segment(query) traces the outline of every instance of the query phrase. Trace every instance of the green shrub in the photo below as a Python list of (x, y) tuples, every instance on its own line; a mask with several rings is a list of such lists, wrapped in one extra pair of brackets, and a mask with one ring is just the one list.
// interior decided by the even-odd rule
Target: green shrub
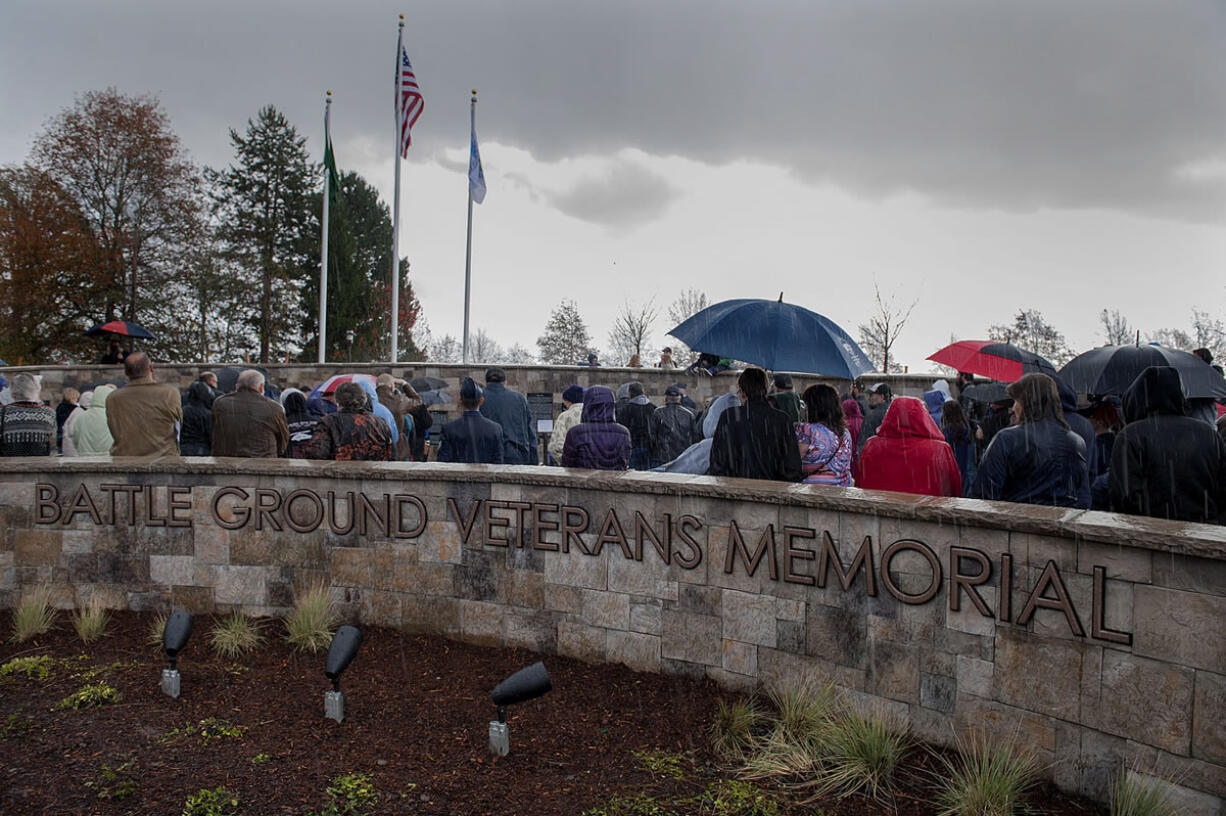
[(1122, 767), (1120, 773), (1110, 790), (1110, 816), (1176, 816), (1181, 812), (1172, 800), (1170, 786), (1163, 780), (1134, 773), (1130, 775), (1128, 767)]
[(110, 618), (109, 612), (96, 600), (91, 600), (89, 604), (76, 610), (72, 617), (72, 624), (78, 636), (84, 643), (89, 644), (99, 639), (105, 634)]
[(0, 738), (5, 740), (21, 738), (27, 735), (31, 731), (33, 724), (31, 720), (21, 717), (15, 712), (9, 714), (5, 723), (0, 729)]
[(819, 795), (833, 793), (844, 797), (860, 791), (875, 799), (885, 798), (892, 791), (894, 774), (912, 743), (907, 729), (891, 718), (879, 713), (864, 713), (847, 707), (830, 724), (822, 772), (811, 784)]
[(755, 698), (742, 698), (731, 702), (720, 700), (711, 729), (711, 739), (712, 747), (716, 754), (726, 760), (743, 761), (765, 719)]
[(369, 775), (352, 773), (334, 777), (330, 782), (325, 792), (329, 800), (322, 812), (322, 816), (363, 816), (372, 812), (379, 799), (379, 795)]
[(97, 798), (104, 800), (122, 800), (132, 795), (138, 788), (138, 776), (139, 770), (134, 759), (129, 759), (115, 767), (104, 763), (101, 768), (96, 779), (85, 782), (85, 786), (95, 790)]
[(28, 679), (44, 681), (50, 677), (51, 672), (59, 663), (58, 659), (45, 655), (12, 658), (0, 667), (0, 677), (23, 675)]
[(696, 800), (697, 812), (703, 816), (781, 816), (784, 810), (776, 798), (753, 783), (739, 780), (728, 780), (720, 782), (705, 790)]
[(158, 613), (150, 623), (147, 632), (146, 641), (149, 645), (159, 649), (163, 648), (164, 642), (164, 631), (169, 616), (165, 613)]
[(201, 789), (196, 793), (188, 796), (181, 816), (238, 816), (239, 799), (230, 793), (224, 786), (215, 789)]
[(632, 796), (615, 796), (602, 806), (595, 807), (583, 812), (583, 816), (681, 816), (681, 812), (645, 793), (640, 792)]
[(118, 702), (120, 698), (119, 692), (115, 688), (104, 682), (84, 686), (55, 705), (52, 710), (65, 710), (69, 709), (78, 710), (83, 708), (99, 706)]
[(683, 767), (684, 756), (678, 753), (671, 753), (660, 750), (651, 750), (649, 751), (633, 751), (632, 756), (638, 766), (656, 775), (679, 780), (685, 778), (685, 771)]
[(338, 617), (327, 587), (322, 584), (304, 591), (296, 600), (294, 610), (286, 621), (287, 634), (286, 638), (296, 649), (316, 652), (329, 646)]
[(812, 747), (824, 743), (828, 735), (828, 729), (836, 698), (833, 685), (820, 683), (811, 677), (806, 677), (796, 685), (784, 688), (776, 685), (768, 690), (768, 696), (777, 711), (777, 729), (790, 741), (798, 746)]
[(250, 761), (254, 765), (260, 765), (268, 762), (272, 758), (269, 754), (261, 752), (253, 756)]
[(240, 726), (222, 718), (208, 717), (196, 723), (189, 723), (180, 728), (176, 728), (159, 738), (159, 743), (168, 744), (184, 738), (194, 739), (198, 744), (203, 746), (215, 741), (223, 739), (241, 739), (247, 730), (246, 726)]
[(937, 796), (938, 816), (1009, 816), (1017, 810), (1026, 791), (1034, 785), (1044, 766), (1014, 739), (1000, 741), (981, 735), (957, 740), (958, 756), (954, 759), (940, 756), (946, 772), (941, 775), (944, 788)]
[(210, 634), (211, 645), (214, 652), (220, 657), (233, 660), (238, 658), (260, 645), (264, 639), (260, 631), (259, 623), (240, 611), (236, 611), (215, 622)]
[(13, 630), (10, 640), (15, 643), (20, 643), (47, 632), (53, 628), (56, 615), (56, 610), (50, 606), (50, 590), (46, 584), (25, 593), (13, 613)]

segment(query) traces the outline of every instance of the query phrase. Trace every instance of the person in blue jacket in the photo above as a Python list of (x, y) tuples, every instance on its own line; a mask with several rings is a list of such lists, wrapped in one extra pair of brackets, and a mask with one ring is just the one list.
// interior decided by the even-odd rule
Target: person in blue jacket
[(506, 373), (502, 368), (494, 367), (486, 371), (485, 378), (484, 401), (480, 408), (481, 415), (502, 427), (504, 451), (503, 463), (518, 465), (538, 465), (538, 440), (529, 405), (525, 396), (521, 393), (505, 386)]
[(464, 378), (460, 388), (460, 404), (464, 411), (461, 417), (442, 426), (444, 437), (437, 459), (441, 462), (504, 464), (504, 447), (503, 430), (498, 424), (484, 417), (479, 411), (483, 401), (482, 389), (470, 378)]

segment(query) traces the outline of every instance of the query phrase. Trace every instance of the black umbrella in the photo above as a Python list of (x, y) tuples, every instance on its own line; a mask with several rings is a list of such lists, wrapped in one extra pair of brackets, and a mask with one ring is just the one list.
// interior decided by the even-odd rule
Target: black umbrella
[(420, 394), (423, 392), (444, 389), (448, 387), (447, 381), (436, 377), (424, 376), (419, 376), (410, 380), (409, 384), (414, 390)]
[(1172, 366), (1180, 373), (1185, 397), (1193, 399), (1204, 398), (1226, 398), (1226, 379), (1197, 356), (1187, 352), (1155, 345), (1102, 346), (1077, 356), (1060, 370), (1059, 376), (1079, 393), (1102, 395), (1122, 395), (1142, 371), (1151, 366)]
[(156, 336), (135, 322), (116, 320), (93, 326), (84, 333), (88, 336), (94, 336), (106, 334), (114, 334), (133, 338), (155, 340)]
[(423, 391), (418, 393), (424, 406), (429, 406), (435, 404), (450, 402), (451, 398), (445, 390), (438, 389)]
[(1005, 384), (997, 382), (976, 383), (963, 390), (962, 396), (986, 404), (1000, 402), (1013, 399), (1007, 393)]

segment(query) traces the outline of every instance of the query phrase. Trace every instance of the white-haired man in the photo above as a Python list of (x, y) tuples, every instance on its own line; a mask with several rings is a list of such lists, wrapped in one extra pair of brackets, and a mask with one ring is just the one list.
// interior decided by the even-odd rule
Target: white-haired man
[(235, 392), (220, 396), (214, 401), (212, 409), (212, 456), (258, 458), (274, 458), (284, 455), (289, 442), (289, 430), (284, 411), (278, 402), (263, 396), (265, 383), (263, 373), (249, 368), (238, 375)]
[(175, 456), (179, 454), (178, 433), (182, 420), (181, 398), (177, 388), (167, 384), (155, 382), (152, 362), (146, 354), (138, 352), (127, 355), (123, 361), (128, 383), (110, 396), (106, 403), (106, 417), (113, 443), (110, 453), (114, 456)]
[(11, 386), (12, 402), (0, 409), (0, 456), (49, 456), (55, 448), (56, 425), (55, 410), (40, 403), (38, 382), (32, 375), (23, 372), (14, 376)]

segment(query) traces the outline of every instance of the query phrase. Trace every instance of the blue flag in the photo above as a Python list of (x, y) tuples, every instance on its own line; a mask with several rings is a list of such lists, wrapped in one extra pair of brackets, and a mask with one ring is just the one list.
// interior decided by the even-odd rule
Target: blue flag
[(486, 191), (486, 186), (474, 126), (471, 133), (471, 145), (469, 171), (470, 193), (474, 202), (482, 204)]

